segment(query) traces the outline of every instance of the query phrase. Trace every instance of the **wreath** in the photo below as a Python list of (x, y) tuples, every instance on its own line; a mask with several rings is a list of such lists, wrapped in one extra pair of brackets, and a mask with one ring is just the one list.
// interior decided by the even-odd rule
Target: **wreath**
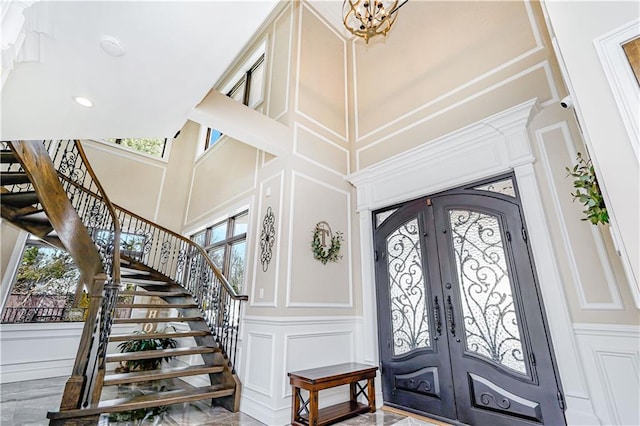
[(320, 234), (326, 231), (320, 225), (324, 222), (319, 222), (314, 229), (313, 238), (311, 245), (312, 250), (315, 258), (324, 264), (328, 262), (336, 262), (343, 257), (339, 253), (342, 241), (343, 241), (343, 234), (340, 232), (336, 232), (331, 238), (331, 244), (328, 248), (322, 244)]

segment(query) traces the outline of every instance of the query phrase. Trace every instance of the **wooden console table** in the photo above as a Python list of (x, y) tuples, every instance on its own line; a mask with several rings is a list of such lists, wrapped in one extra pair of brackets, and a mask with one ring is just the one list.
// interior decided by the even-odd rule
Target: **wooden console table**
[[(374, 381), (378, 367), (369, 365), (353, 363), (335, 365), (288, 373), (292, 390), (292, 425), (299, 426), (319, 426), (328, 425), (367, 412), (375, 412), (375, 388)], [(318, 391), (346, 384), (350, 384), (350, 401), (344, 402), (318, 410)], [(359, 395), (364, 395), (369, 404), (367, 405), (357, 402)], [(301, 388), (309, 391), (309, 398), (305, 401), (301, 394)], [(367, 379), (367, 384), (362, 386), (359, 382)]]

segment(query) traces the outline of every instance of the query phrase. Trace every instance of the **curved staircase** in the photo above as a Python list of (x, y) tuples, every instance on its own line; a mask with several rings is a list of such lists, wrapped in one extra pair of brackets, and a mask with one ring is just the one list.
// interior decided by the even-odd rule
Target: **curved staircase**
[[(111, 203), (90, 166), (79, 141), (16, 142), (2, 142), (0, 153), (1, 202), (3, 218), (55, 246), (66, 249), (72, 256), (81, 274), (81, 282), (90, 294), (90, 306), (73, 372), (67, 383), (59, 411), (49, 412), (50, 424), (96, 424), (101, 414), (153, 408), (207, 399), (232, 411), (238, 411), (241, 385), (234, 370), (241, 305), (248, 297), (236, 294), (200, 246), (183, 237)], [(172, 338), (177, 340), (178, 348), (119, 353), (115, 348), (121, 343), (149, 338)], [(173, 358), (172, 364), (164, 362), (161, 369), (149, 371), (124, 371), (118, 366), (129, 361), (159, 359)], [(111, 334), (111, 324), (129, 324), (140, 330), (161, 330), (153, 333)], [(167, 331), (163, 324), (178, 327), (181, 331)]]

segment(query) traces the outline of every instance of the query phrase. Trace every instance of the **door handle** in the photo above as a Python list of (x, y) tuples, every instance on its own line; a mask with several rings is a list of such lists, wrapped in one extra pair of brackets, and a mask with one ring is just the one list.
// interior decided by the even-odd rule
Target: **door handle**
[(433, 307), (433, 311), (434, 319), (436, 326), (436, 331), (439, 337), (440, 336), (442, 335), (442, 324), (440, 314), (440, 309), (438, 300), (438, 296), (434, 296)]
[(448, 296), (447, 297), (447, 318), (449, 322), (449, 329), (451, 334), (455, 337), (456, 333), (455, 328), (454, 314), (452, 300), (450, 295)]

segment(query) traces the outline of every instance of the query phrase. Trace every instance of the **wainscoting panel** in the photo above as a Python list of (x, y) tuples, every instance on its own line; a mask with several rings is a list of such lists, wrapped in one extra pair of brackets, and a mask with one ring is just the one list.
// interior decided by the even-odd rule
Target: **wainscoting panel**
[[(244, 385), (241, 402), (241, 410), (269, 425), (281, 425), (288, 424), (290, 420), (291, 392), (287, 372), (347, 362), (363, 362), (361, 351), (362, 346), (361, 337), (363, 333), (363, 318), (358, 316), (286, 317), (246, 316), (243, 325), (243, 341), (247, 342), (243, 370), (239, 372)], [(321, 392), (320, 407), (343, 401), (348, 396), (348, 388), (342, 387)]]
[(638, 401), (640, 401), (640, 331), (638, 326), (605, 324), (573, 324), (581, 356), (583, 360), (585, 374), (592, 400), (598, 417), (603, 425), (640, 425), (640, 410), (638, 410)]

